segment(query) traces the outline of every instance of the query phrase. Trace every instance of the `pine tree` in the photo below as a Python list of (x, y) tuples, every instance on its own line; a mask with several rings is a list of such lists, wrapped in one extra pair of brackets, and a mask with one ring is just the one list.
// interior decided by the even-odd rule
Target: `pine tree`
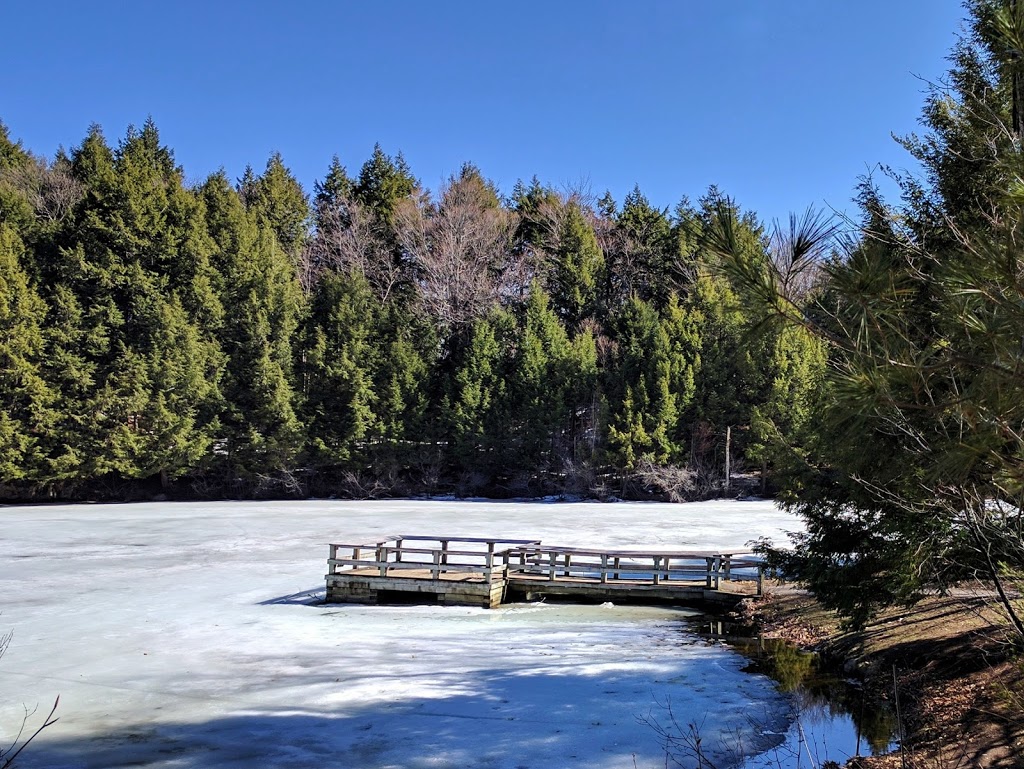
[(301, 295), (294, 265), (262, 217), (258, 222), (248, 213), (222, 173), (210, 177), (200, 190), (211, 236), (216, 245), (212, 260), (221, 275), (221, 300), (226, 310), (221, 343), (227, 358), (223, 389), (226, 406), (221, 421), (230, 471), (253, 477), (291, 469), (302, 442), (302, 428), (295, 411), (295, 393), (292, 381), (293, 352), (292, 339), (298, 325)]
[(350, 179), (344, 166), (342, 166), (337, 155), (333, 155), (325, 180), (316, 182), (313, 207), (316, 224), (320, 226), (321, 220), (320, 213), (325, 210), (339, 205), (352, 197), (354, 190), (354, 181)]
[(394, 214), (398, 202), (409, 197), (417, 187), (417, 183), (403, 157), (399, 154), (395, 159), (385, 154), (380, 145), (376, 143), (371, 157), (362, 167), (353, 190), (354, 197), (373, 213), (381, 230), (386, 233), (393, 232)]
[(578, 202), (570, 201), (566, 206), (553, 259), (554, 263), (550, 278), (549, 293), (553, 299), (556, 312), (569, 329), (576, 330), (585, 319), (595, 317), (598, 313), (605, 268), (605, 260), (593, 230)]
[(613, 320), (618, 353), (609, 388), (610, 408), (609, 443), (616, 462), (627, 470), (633, 470), (642, 459), (660, 464), (678, 459), (680, 448), (673, 441), (679, 417), (680, 394), (674, 388), (672, 344), (657, 312), (651, 305), (633, 296)]
[(929, 99), (924, 113), (925, 137), (909, 144), (925, 161), (925, 181), (906, 185), (904, 204), (894, 211), (886, 207), (869, 185), (861, 191), (864, 207), (862, 236), (839, 258), (825, 264), (825, 286), (809, 299), (790, 293), (791, 277), (816, 266), (831, 234), (809, 219), (788, 241), (788, 253), (774, 253), (767, 272), (751, 273), (741, 255), (724, 248), (725, 266), (764, 315), (807, 328), (830, 345), (828, 391), (811, 438), (807, 465), (792, 505), (807, 524), (791, 552), (773, 551), (777, 563), (808, 584), (821, 601), (860, 626), (879, 606), (913, 602), (929, 591), (967, 580), (986, 581), (1017, 640), (1024, 640), (1024, 618), (1007, 584), (1024, 580), (1020, 509), (1024, 484), (1024, 447), (1019, 428), (1024, 418), (1024, 370), (1020, 342), (1024, 288), (1017, 236), (1022, 220), (1019, 77), (1024, 15), (1015, 0), (976, 0), (968, 4), (970, 36), (954, 51), (950, 93)]
[[(82, 369), (82, 375), (55, 372), (54, 379), (67, 385), (67, 434), (54, 459), (65, 478), (77, 462), (79, 482), (111, 474), (129, 479), (158, 474), (166, 480), (189, 470), (207, 450), (216, 421), (221, 358), (215, 337), (222, 310), (211, 286), (212, 270), (207, 259), (210, 246), (199, 204), (183, 186), (182, 175), (169, 150), (161, 145), (156, 127), (149, 120), (140, 132), (132, 128), (114, 153), (95, 126), (70, 159), (70, 169), (86, 193), (60, 238), (66, 245), (38, 267), (55, 296), (51, 340), (53, 356)], [(211, 384), (170, 394), (161, 391), (163, 372), (180, 353), (181, 323), (189, 327), (185, 336), (195, 341), (184, 364), (197, 370), (187, 381)], [(153, 405), (169, 397), (175, 404), (175, 419), (152, 423)], [(198, 450), (175, 453), (163, 451), (168, 444), (188, 445)], [(168, 334), (176, 340), (173, 346), (160, 344)], [(185, 464), (160, 464), (175, 457)]]
[(44, 379), (41, 364), (45, 354), (43, 329), (46, 317), (46, 306), (29, 282), (27, 274), (23, 267), (24, 248), (19, 236), (8, 226), (0, 221), (0, 485), (26, 481), (45, 481), (48, 468), (45, 463), (45, 453), (53, 425), (55, 394)]
[(614, 239), (616, 246), (610, 257), (609, 278), (615, 304), (620, 304), (634, 295), (652, 303), (659, 309), (664, 307), (679, 277), (674, 272), (672, 229), (666, 211), (655, 210), (636, 186), (625, 198), (622, 209), (615, 220)]
[(505, 460), (509, 444), (511, 402), (509, 396), (510, 341), (515, 333), (515, 319), (506, 310), (494, 309), (489, 315), (474, 321), (465, 333), (465, 341), (456, 345), (451, 357), (453, 365), (441, 406), (440, 420), (444, 437), (449, 441), (449, 451), (453, 464), (460, 472), (482, 474), (490, 479), (497, 473), (506, 473), (509, 467)]
[(519, 427), (519, 448), (517, 466), (531, 470), (551, 470), (560, 461), (573, 453), (565, 444), (570, 439), (573, 420), (575, 378), (581, 374), (575, 365), (573, 350), (567, 332), (551, 308), (549, 300), (538, 284), (534, 282), (527, 300), (513, 367), (512, 396), (517, 405), (515, 414)]
[(310, 214), (308, 200), (301, 186), (284, 163), (281, 154), (274, 152), (268, 160), (263, 174), (255, 178), (250, 167), (239, 184), (239, 192), (247, 208), (257, 221), (263, 220), (274, 234), (281, 249), (296, 263), (307, 236)]
[(398, 302), (390, 302), (381, 309), (377, 326), (377, 353), (378, 363), (375, 370), (373, 388), (378, 397), (375, 410), (378, 442), (377, 460), (385, 466), (397, 464), (406, 465), (422, 456), (421, 448), (429, 431), (427, 422), (430, 403), (429, 385), (431, 372), (436, 362), (436, 331), (419, 317)]
[(303, 418), (307, 428), (311, 455), (315, 466), (343, 465), (367, 453), (364, 442), (376, 427), (375, 407), (377, 396), (373, 388), (373, 371), (375, 367), (373, 339), (376, 328), (375, 308), (372, 293), (364, 277), (358, 274), (327, 274), (318, 281), (311, 299), (304, 337), (305, 360), (302, 367), (305, 396), (303, 400)]

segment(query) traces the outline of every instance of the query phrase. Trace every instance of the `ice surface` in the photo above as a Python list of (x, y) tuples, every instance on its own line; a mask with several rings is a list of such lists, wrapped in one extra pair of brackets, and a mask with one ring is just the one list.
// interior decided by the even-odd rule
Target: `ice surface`
[(683, 630), (680, 611), (661, 608), (520, 604), (497, 609), (321, 605), (328, 542), (369, 540), (392, 534), (528, 538), (561, 545), (746, 550), (746, 541), (800, 526), (768, 501), (718, 502), (685, 505), (421, 501), (185, 503), (16, 507), (0, 508), (0, 630), (14, 630), (14, 640), (0, 664), (0, 740), (12, 738), (27, 705), (46, 709), (60, 693), (60, 720), (23, 754), (22, 767), (400, 767), (595, 767), (662, 767), (665, 761), (655, 732), (638, 718), (663, 719), (669, 702), (678, 722), (702, 721), (705, 744), (734, 744), (736, 735), (748, 746), (767, 745), (779, 738), (759, 733), (767, 724), (778, 730), (785, 703), (767, 679), (742, 673), (743, 659), (722, 646), (706, 644)]

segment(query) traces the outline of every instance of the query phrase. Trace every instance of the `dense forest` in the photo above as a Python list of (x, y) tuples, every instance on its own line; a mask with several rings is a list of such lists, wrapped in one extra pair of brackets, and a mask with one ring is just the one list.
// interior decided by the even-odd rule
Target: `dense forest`
[(733, 469), (772, 470), (775, 447), (800, 430), (824, 366), (824, 345), (802, 330), (766, 331), (751, 321), (706, 234), (728, 228), (751, 265), (767, 265), (771, 239), (753, 213), (741, 211), (715, 188), (694, 205), (684, 199), (671, 213), (651, 205), (638, 188), (621, 201), (551, 188), (534, 179), (504, 195), (469, 163), (435, 193), (423, 188), (403, 159), (377, 148), (355, 175), (334, 159), (308, 195), (278, 154), (234, 182), (221, 172), (192, 185), (150, 120), (113, 144), (94, 126), (79, 145), (50, 159), (32, 154), (0, 127), (0, 494), (7, 498), (182, 496), (481, 494), (500, 496), (560, 493), (685, 499), (721, 491), (728, 450)]
[(77, 146), (47, 159), (33, 154), (0, 127), (0, 496), (10, 499), (433, 494), (540, 495), (688, 499), (727, 491), (729, 465), (774, 488), (807, 525), (788, 551), (763, 546), (773, 563), (858, 624), (878, 606), (914, 600), (930, 590), (979, 577), (993, 592), (1020, 640), (1024, 623), (1011, 586), (1024, 587), (1024, 172), (1024, 5), (1011, 0), (968, 0), (968, 19), (945, 81), (930, 88), (919, 134), (899, 139), (922, 173), (896, 176), (901, 200), (887, 203), (868, 179), (859, 188), (861, 220), (840, 226), (812, 212), (770, 229), (714, 187), (694, 203), (684, 199), (670, 212), (652, 205), (638, 187), (621, 201), (530, 181), (503, 194), (469, 163), (437, 191), (425, 190), (402, 158), (377, 149), (355, 174), (334, 160), (308, 195), (278, 155), (233, 181), (222, 172), (190, 185), (151, 120), (113, 144), (94, 126)]

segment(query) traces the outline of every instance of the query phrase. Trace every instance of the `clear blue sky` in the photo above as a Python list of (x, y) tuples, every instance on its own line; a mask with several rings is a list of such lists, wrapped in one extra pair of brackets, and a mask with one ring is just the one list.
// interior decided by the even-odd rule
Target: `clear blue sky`
[(432, 189), (469, 159), (508, 193), (517, 178), (536, 176), (557, 186), (587, 183), (597, 195), (609, 188), (619, 201), (636, 183), (657, 206), (672, 206), (684, 194), (696, 199), (712, 182), (767, 220), (813, 204), (847, 209), (857, 178), (879, 162), (906, 168), (911, 162), (889, 135), (915, 130), (926, 80), (939, 79), (963, 15), (958, 0), (739, 0), (728, 2), (685, 0), (521, 0), (517, 2), (376, 0), (290, 3), (275, 1), (74, 2), (11, 2), (4, 8), (0, 118), (27, 147), (44, 155), (80, 142), (91, 122), (100, 123), (111, 143), (151, 115), (191, 181), (223, 167), (235, 179), (249, 162), (259, 171), (275, 149), (309, 190), (336, 153), (354, 174), (378, 141), (389, 154), (401, 150), (422, 183)]

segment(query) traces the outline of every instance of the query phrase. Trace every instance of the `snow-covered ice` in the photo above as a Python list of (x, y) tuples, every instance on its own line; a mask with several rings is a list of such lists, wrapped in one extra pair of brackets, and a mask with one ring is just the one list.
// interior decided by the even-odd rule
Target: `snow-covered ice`
[(600, 769), (665, 766), (656, 734), (638, 718), (663, 719), (668, 701), (679, 723), (702, 720), (705, 746), (739, 734), (747, 745), (771, 744), (750, 721), (781, 731), (785, 702), (768, 679), (740, 672), (745, 661), (723, 646), (706, 644), (683, 630), (680, 610), (638, 607), (519, 604), (491, 610), (457, 607), (365, 607), (320, 604), (329, 541), (365, 541), (392, 534), (541, 539), (548, 544), (600, 547), (697, 548), (741, 552), (749, 539), (799, 528), (799, 522), (766, 501), (726, 501), (688, 505), (423, 501), (306, 501), (7, 507), (0, 510), (0, 632), (13, 629), (14, 639), (0, 663), (0, 738), (10, 741), (28, 706), (40, 705), (30, 727), (60, 694), (59, 721), (23, 754), (24, 769), (135, 766), (165, 769), (188, 767), (526, 768), (583, 766)]

